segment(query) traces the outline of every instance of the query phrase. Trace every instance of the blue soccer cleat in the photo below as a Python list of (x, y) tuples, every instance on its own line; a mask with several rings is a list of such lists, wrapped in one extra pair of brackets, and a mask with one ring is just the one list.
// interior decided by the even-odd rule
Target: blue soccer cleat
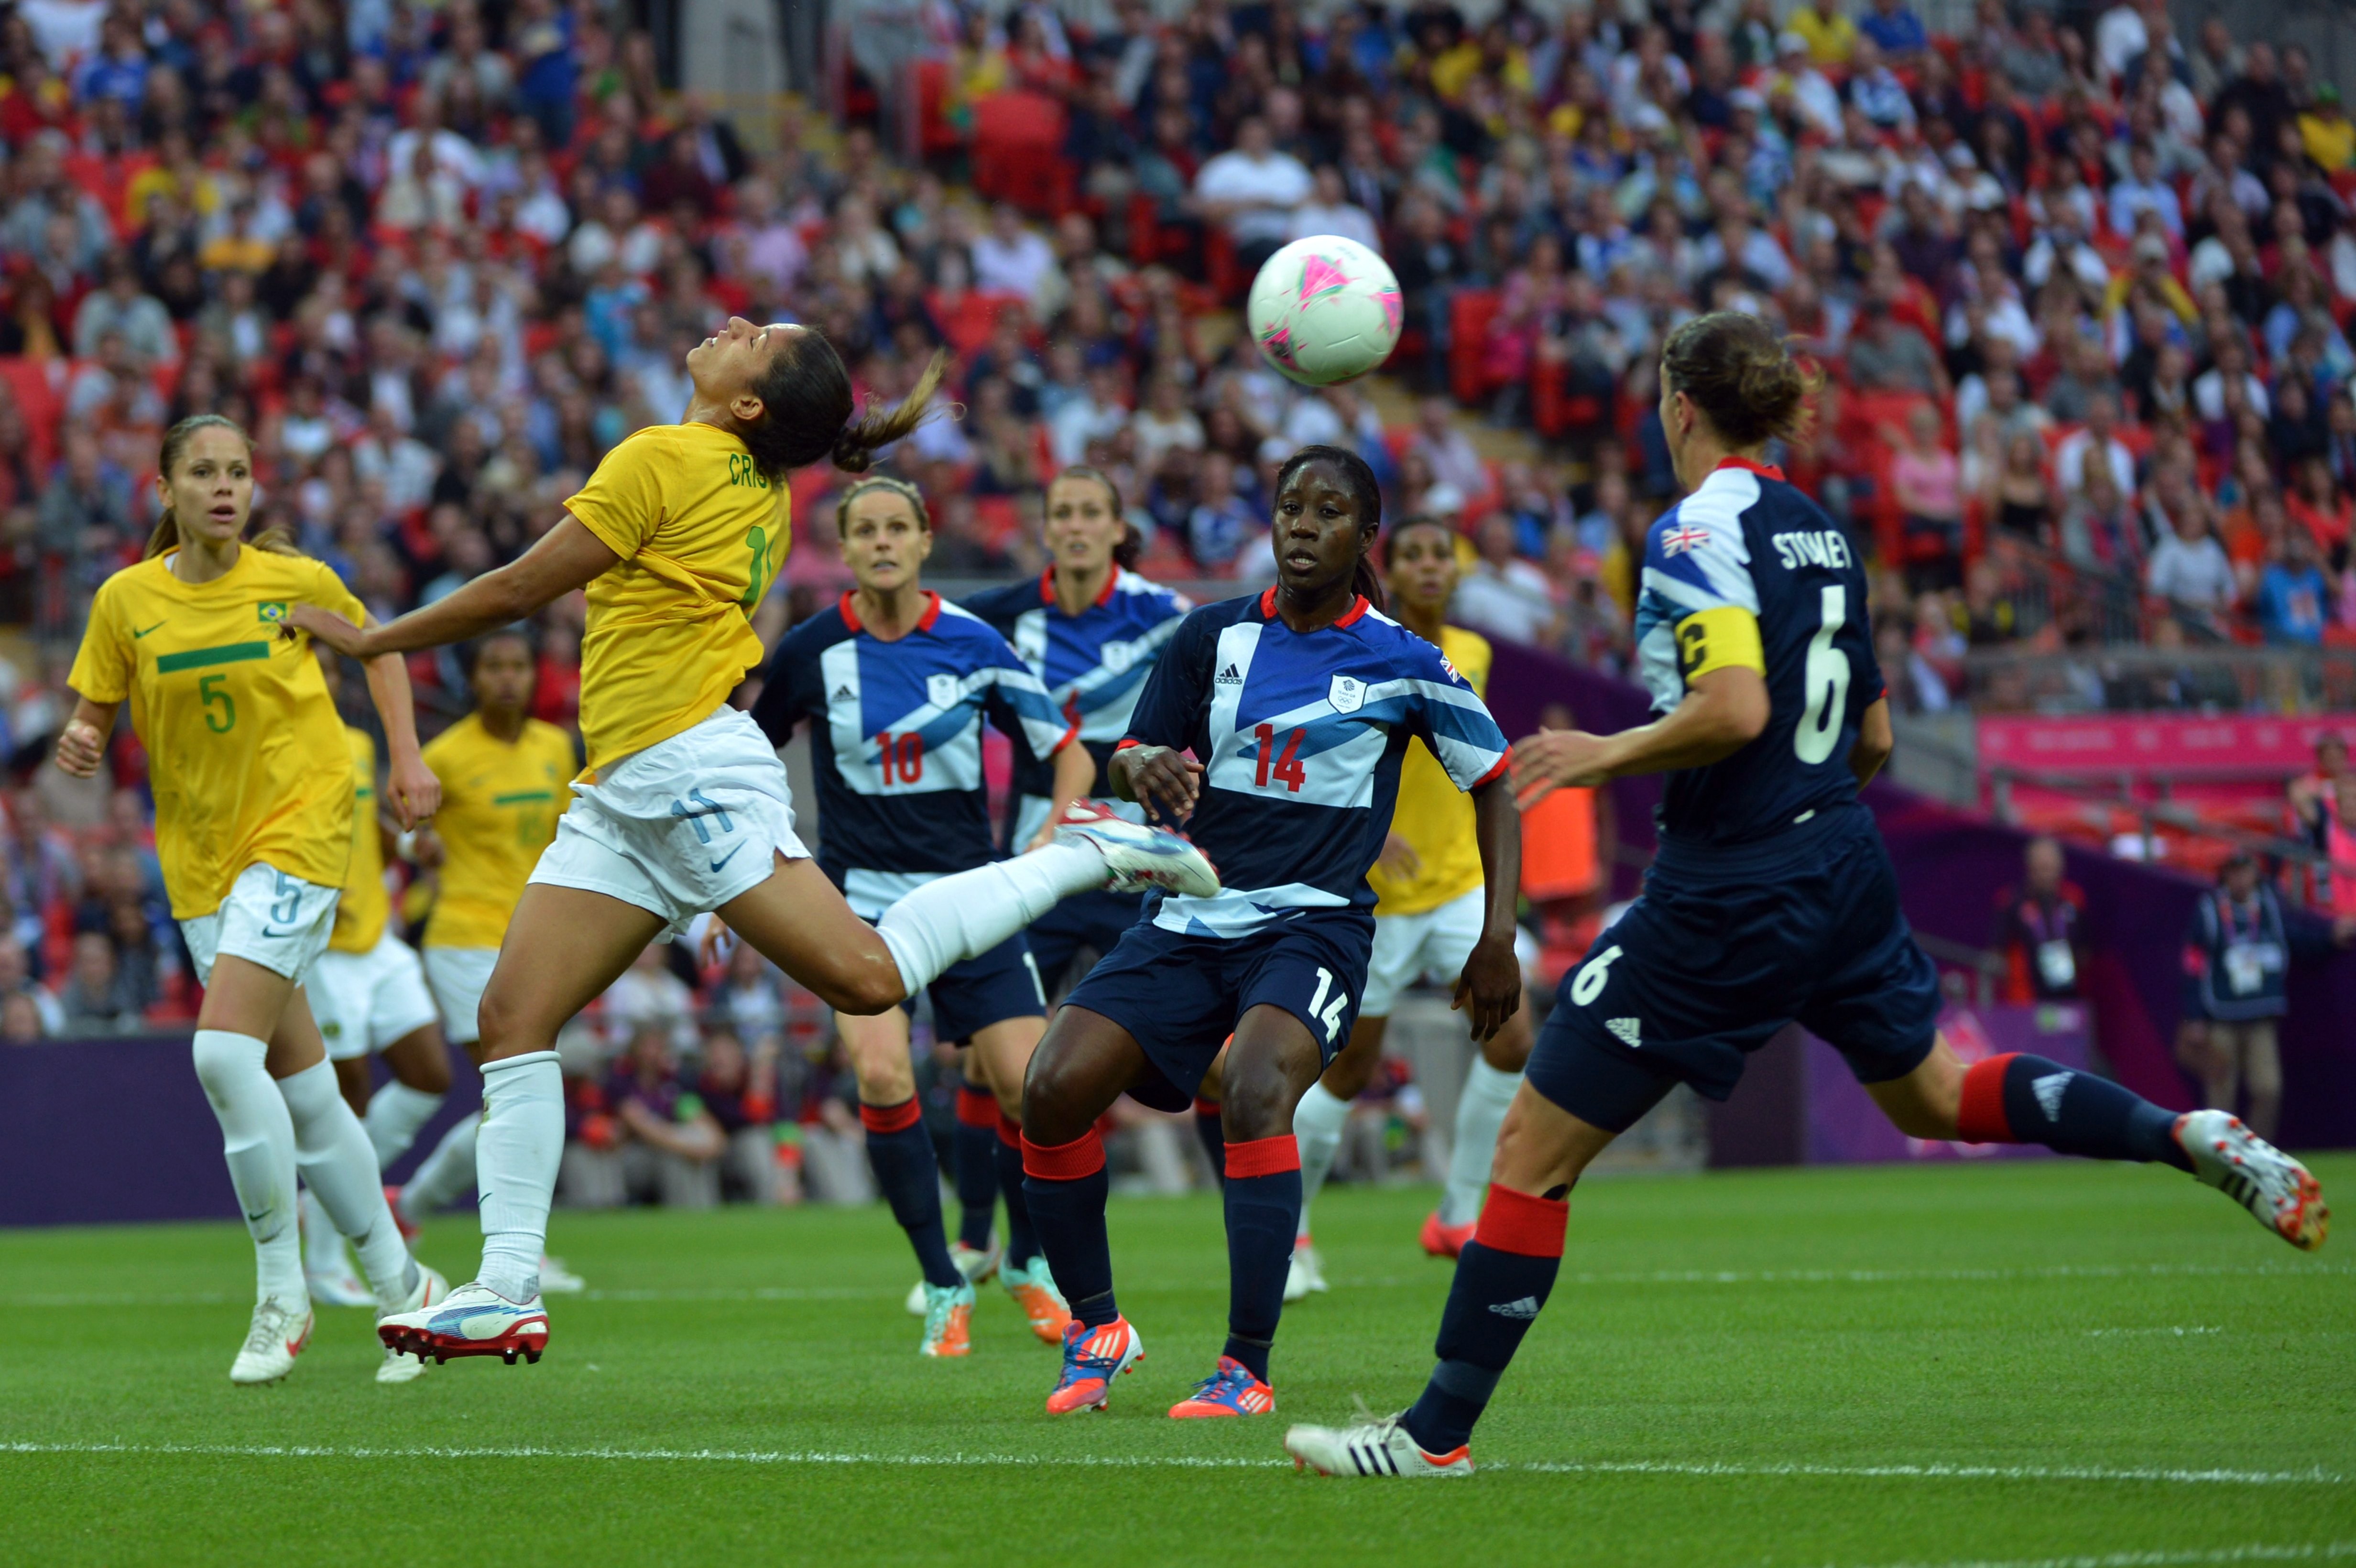
[(1200, 1383), (1194, 1394), (1172, 1406), (1168, 1413), (1174, 1419), (1259, 1415), (1273, 1413), (1276, 1407), (1271, 1388), (1239, 1362), (1222, 1355), (1215, 1373)]
[(1048, 1413), (1065, 1413), (1085, 1409), (1102, 1409), (1108, 1401), (1110, 1380), (1130, 1371), (1144, 1356), (1141, 1339), (1125, 1318), (1118, 1317), (1111, 1324), (1095, 1328), (1074, 1320), (1062, 1331), (1063, 1366), (1058, 1381), (1046, 1401)]

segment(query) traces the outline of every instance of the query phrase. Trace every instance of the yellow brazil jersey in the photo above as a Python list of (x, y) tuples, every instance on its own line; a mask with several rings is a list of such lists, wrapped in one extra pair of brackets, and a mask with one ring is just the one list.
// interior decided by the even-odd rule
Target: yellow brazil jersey
[(580, 522), (623, 560), (589, 584), (582, 656), (580, 722), (587, 755), (586, 779), (605, 765), (685, 731), (714, 712), (765, 654), (749, 621), (787, 554), (791, 497), (783, 486), (771, 486), (737, 437), (709, 424), (691, 422), (641, 429), (611, 451), (567, 507)]
[(423, 760), (443, 784), (443, 800), (434, 823), (444, 850), (437, 897), (422, 938), (425, 947), (498, 948), (538, 858), (555, 836), (557, 819), (571, 801), (569, 780), (576, 768), (573, 741), (564, 731), (542, 721), (528, 719), (515, 742), (501, 741), (487, 731), (477, 715), (468, 715), (438, 736), (423, 749)]
[(376, 783), (376, 755), (371, 736), (358, 728), (346, 727), (353, 775), (353, 797), (351, 849), (348, 884), (337, 903), (329, 948), (339, 953), (368, 953), (378, 944), (389, 922), (391, 902), (385, 881)]
[[(1469, 795), (1459, 789), (1419, 739), (1411, 743), (1402, 763), (1391, 828), (1411, 845), (1421, 863), (1411, 877), (1392, 877), (1376, 869), (1367, 878), (1377, 896), (1376, 915), (1410, 914), (1433, 910), (1484, 884), (1475, 830), (1475, 812)], [(1448, 625), (1441, 632), (1440, 652), (1475, 690), (1483, 697), (1492, 661), (1491, 645), (1479, 634)]]
[(323, 563), (247, 547), (229, 571), (210, 582), (188, 585), (170, 574), (177, 552), (117, 571), (100, 587), (70, 680), (72, 689), (97, 703), (129, 701), (133, 722), (147, 751), (155, 806), (158, 854), (175, 918), (196, 918), (218, 910), (240, 872), (259, 862), (319, 886), (343, 887), (351, 856), (352, 767), (343, 728), (307, 638), (284, 639), (280, 628), (289, 604), (306, 602), (360, 622), (364, 607)]

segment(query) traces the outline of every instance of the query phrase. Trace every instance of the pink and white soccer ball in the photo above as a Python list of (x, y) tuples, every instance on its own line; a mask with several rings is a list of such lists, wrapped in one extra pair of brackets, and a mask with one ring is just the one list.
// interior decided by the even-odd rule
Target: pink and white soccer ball
[(1297, 383), (1322, 386), (1345, 381), (1377, 368), (1387, 359), (1401, 335), (1402, 300), (1397, 278), (1381, 256), (1360, 242), (1333, 234), (1300, 239), (1274, 253), (1256, 276), (1248, 299), (1248, 324), (1252, 336), (1273, 368)]

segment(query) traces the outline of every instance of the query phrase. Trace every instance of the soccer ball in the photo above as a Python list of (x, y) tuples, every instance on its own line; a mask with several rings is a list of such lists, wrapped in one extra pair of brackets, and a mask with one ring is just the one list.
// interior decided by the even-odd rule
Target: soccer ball
[(1250, 332), (1271, 365), (1281, 374), (1303, 385), (1323, 386), (1345, 381), (1377, 368), (1389, 357), (1400, 336), (1403, 305), (1398, 279), (1380, 255), (1355, 240), (1326, 234), (1296, 240), (1275, 252), (1258, 272), (1248, 297), (1248, 321)]

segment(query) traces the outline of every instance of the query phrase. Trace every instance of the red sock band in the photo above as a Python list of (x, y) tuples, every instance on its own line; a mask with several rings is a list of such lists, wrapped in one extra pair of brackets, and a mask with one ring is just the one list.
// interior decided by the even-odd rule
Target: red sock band
[(968, 1085), (960, 1086), (956, 1098), (956, 1118), (963, 1125), (980, 1127), (996, 1126), (999, 1116), (999, 1110), (995, 1095), (987, 1090)]
[(1479, 1218), (1473, 1240), (1488, 1249), (1526, 1256), (1559, 1258), (1563, 1253), (1568, 1216), (1568, 1200), (1550, 1200), (1493, 1184), (1488, 1189), (1486, 1201)]
[(912, 1098), (889, 1106), (876, 1106), (862, 1102), (859, 1108), (862, 1124), (868, 1132), (878, 1134), (894, 1134), (915, 1125), (921, 1120), (921, 1111), (916, 1099)]
[(1006, 1147), (1019, 1148), (1023, 1146), (1020, 1125), (1001, 1111), (996, 1113), (995, 1127), (999, 1141)]
[(1231, 1179), (1262, 1177), (1301, 1168), (1297, 1140), (1292, 1133), (1280, 1136), (1225, 1145), (1225, 1175)]
[(2015, 1053), (2006, 1053), (1982, 1060), (1967, 1069), (1963, 1081), (1957, 1120), (1957, 1136), (1964, 1141), (1976, 1144), (2018, 1142), (2009, 1125), (2004, 1104), (2004, 1083)]
[(1095, 1174), (1105, 1167), (1105, 1157), (1101, 1140), (1094, 1128), (1079, 1138), (1061, 1146), (1042, 1146), (1023, 1136), (1021, 1140), (1025, 1175), (1051, 1180), (1077, 1180)]
[(1192, 1104), (1194, 1115), (1217, 1119), (1223, 1115), (1220, 1102), (1206, 1100), (1198, 1095)]

